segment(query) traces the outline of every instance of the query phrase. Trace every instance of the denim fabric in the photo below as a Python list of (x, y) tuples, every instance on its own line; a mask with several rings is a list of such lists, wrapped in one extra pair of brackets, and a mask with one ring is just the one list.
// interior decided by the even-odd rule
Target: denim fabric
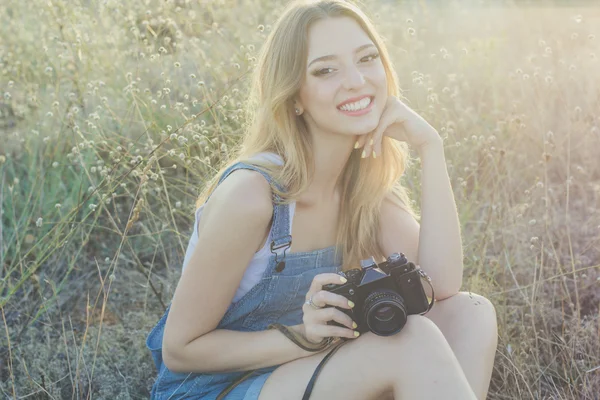
[[(315, 275), (323, 273), (341, 271), (341, 248), (337, 255), (335, 246), (308, 252), (285, 253), (283, 248), (277, 249), (277, 246), (284, 246), (291, 238), (288, 205), (278, 204), (279, 198), (274, 194), (274, 213), (271, 231), (274, 244), (276, 248), (260, 281), (238, 301), (230, 305), (216, 328), (241, 331), (256, 331), (265, 330), (269, 324), (277, 322), (286, 325), (302, 324), (302, 307), (306, 294)], [(162, 342), (165, 324), (170, 306), (147, 337), (146, 345), (151, 352), (158, 374), (151, 391), (151, 399), (201, 399), (214, 400), (221, 391), (245, 372), (222, 373), (176, 373), (169, 370), (162, 361)], [(234, 388), (224, 399), (230, 400), (256, 400), (264, 383), (269, 376), (279, 365), (258, 370), (249, 378)], [(250, 169), (260, 172), (272, 185), (277, 185), (267, 173), (252, 165), (239, 162), (227, 169), (219, 181), (219, 184), (232, 172), (238, 169)], [(278, 262), (285, 260), (285, 268), (277, 268)]]

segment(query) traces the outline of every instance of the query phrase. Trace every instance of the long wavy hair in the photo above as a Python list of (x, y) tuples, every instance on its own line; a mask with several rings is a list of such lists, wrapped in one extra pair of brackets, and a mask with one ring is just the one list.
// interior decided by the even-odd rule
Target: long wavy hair
[[(271, 175), (285, 190), (280, 191), (272, 185), (273, 190), (286, 204), (294, 201), (310, 184), (313, 172), (313, 145), (304, 120), (295, 114), (293, 100), (300, 90), (304, 77), (308, 47), (307, 41), (309, 28), (315, 21), (337, 17), (351, 17), (359, 24), (378, 49), (386, 73), (388, 94), (400, 96), (396, 73), (391, 63), (385, 44), (366, 15), (355, 4), (342, 0), (298, 0), (290, 3), (276, 23), (261, 49), (251, 80), (246, 111), (247, 128), (242, 140), (233, 150), (219, 171), (205, 186), (196, 203), (197, 208), (202, 205), (215, 188), (223, 172), (234, 163), (241, 161), (260, 167)], [(399, 182), (408, 164), (409, 154), (406, 144), (384, 136), (381, 154), (367, 163), (361, 163), (361, 149), (353, 150), (340, 179), (342, 197), (336, 242), (343, 253), (343, 270), (358, 267), (360, 260), (372, 256), (379, 262), (386, 257), (378, 245), (379, 211), (384, 198), (389, 195), (394, 202), (417, 218), (406, 189)], [(277, 165), (263, 161), (248, 159), (260, 152), (270, 152), (278, 154), (283, 160), (283, 165)]]

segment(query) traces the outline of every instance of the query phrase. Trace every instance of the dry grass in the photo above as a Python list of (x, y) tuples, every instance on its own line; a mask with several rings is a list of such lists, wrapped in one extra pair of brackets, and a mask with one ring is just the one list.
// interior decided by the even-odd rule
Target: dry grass
[[(247, 71), (279, 10), (273, 2), (256, 0), (158, 1), (119, 1), (7, 0), (0, 5), (0, 207), (0, 318), (0, 391), (9, 398), (146, 398), (156, 371), (143, 340), (172, 297), (190, 234), (195, 195), (242, 132), (241, 108), (245, 97)], [(600, 7), (539, 5), (518, 7), (493, 1), (461, 2), (436, 9), (432, 2), (416, 1), (401, 7), (384, 0), (366, 5), (387, 40), (409, 103), (445, 136), (448, 162), (464, 232), (466, 281), (463, 288), (488, 296), (497, 307), (500, 337), (489, 399), (597, 399), (600, 392), (600, 161), (600, 50), (599, 45)], [(419, 202), (418, 171), (412, 169), (404, 179)]]

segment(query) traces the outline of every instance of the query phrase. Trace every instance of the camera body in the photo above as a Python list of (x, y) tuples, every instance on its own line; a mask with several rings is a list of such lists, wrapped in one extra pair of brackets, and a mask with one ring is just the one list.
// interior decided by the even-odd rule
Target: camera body
[[(378, 265), (373, 257), (361, 261), (361, 268), (338, 273), (348, 279), (345, 284), (327, 284), (322, 289), (341, 295), (354, 302), (355, 307), (351, 309), (336, 308), (348, 315), (359, 325), (356, 330), (362, 333), (369, 331), (381, 336), (390, 336), (400, 331), (405, 325), (408, 315), (425, 313), (431, 308), (421, 281), (421, 277), (430, 280), (426, 273), (407, 260), (403, 253), (394, 253)], [(329, 321), (328, 325), (345, 326), (333, 321)]]

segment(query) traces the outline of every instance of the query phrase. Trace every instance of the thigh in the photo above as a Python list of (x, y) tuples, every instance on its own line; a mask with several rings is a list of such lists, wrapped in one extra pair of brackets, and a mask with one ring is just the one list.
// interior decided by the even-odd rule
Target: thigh
[(466, 329), (476, 330), (481, 335), (495, 335), (497, 326), (495, 309), (491, 302), (483, 296), (469, 292), (460, 292), (455, 295), (440, 301), (436, 301), (434, 306), (425, 316), (434, 322), (442, 332), (452, 347), (458, 341), (464, 338)]
[[(356, 400), (379, 400), (392, 398), (389, 393), (393, 390), (411, 399), (423, 393), (423, 385), (430, 385), (433, 381), (438, 387), (461, 391), (468, 385), (462, 382), (464, 375), (444, 337), (435, 324), (425, 317), (417, 315), (410, 315), (404, 328), (397, 334), (386, 337), (367, 332), (345, 344), (329, 359), (321, 371), (312, 391), (311, 400), (329, 400), (333, 399)], [(277, 368), (267, 379), (260, 393), (259, 400), (300, 400), (315, 369), (328, 351), (287, 363)], [(423, 374), (423, 371), (435, 364), (441, 369)], [(439, 398), (437, 391), (434, 397), (429, 389), (424, 390), (435, 398)]]
[[(315, 383), (311, 396), (311, 400), (339, 399), (352, 400), (383, 399), (386, 391), (391, 390), (389, 377), (374, 370), (365, 369), (365, 366), (379, 366), (387, 362), (385, 352), (380, 350), (382, 345), (387, 341), (369, 331), (343, 345), (326, 363), (322, 369)], [(259, 400), (300, 400), (317, 366), (330, 350), (326, 350), (317, 354), (289, 362), (277, 368), (267, 379), (260, 393)]]

